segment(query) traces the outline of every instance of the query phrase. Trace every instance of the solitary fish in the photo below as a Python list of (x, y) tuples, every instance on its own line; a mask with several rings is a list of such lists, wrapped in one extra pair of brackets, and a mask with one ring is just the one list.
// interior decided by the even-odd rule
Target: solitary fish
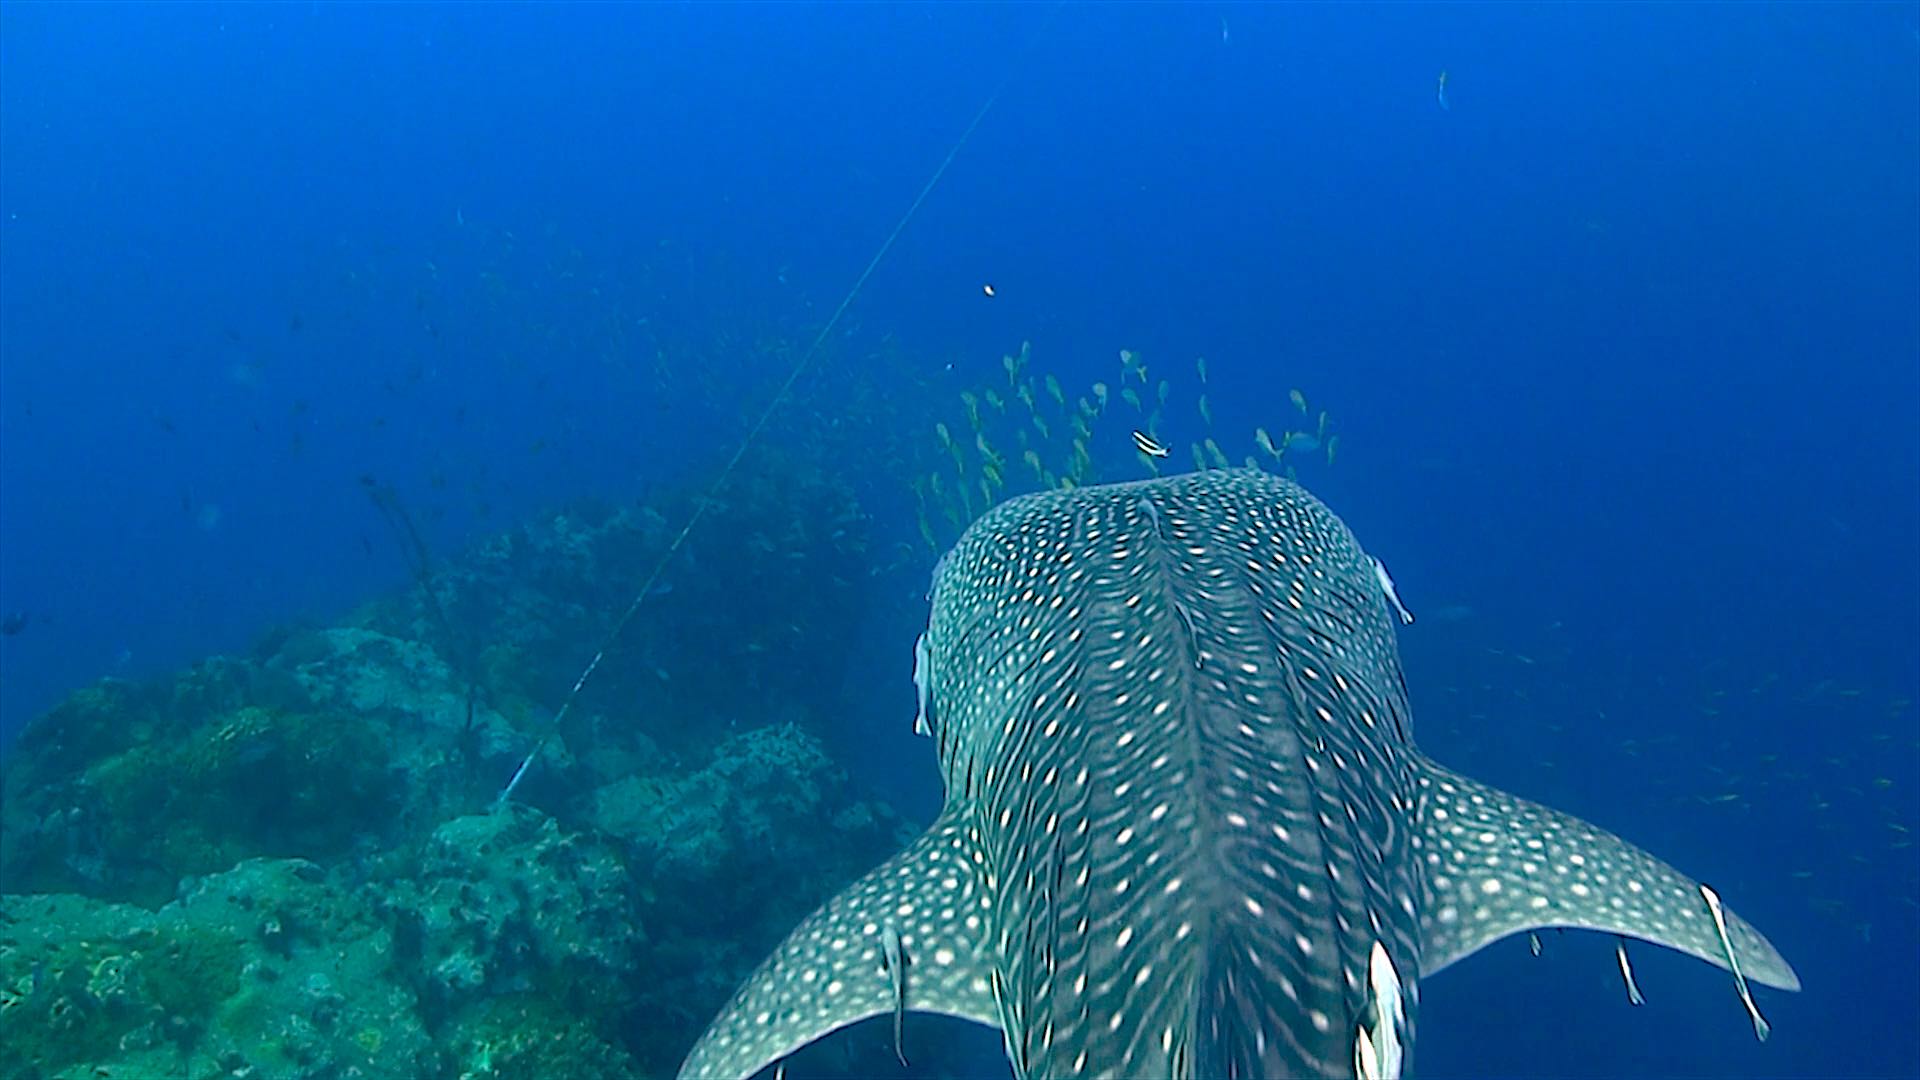
[(1135, 430), (1132, 434), (1135, 446), (1139, 452), (1154, 458), (1164, 458), (1169, 456), (1169, 451), (1148, 434)]
[[(943, 812), (923, 837), (810, 916), (743, 985), (690, 1052), (682, 1077), (746, 1077), (836, 1028), (901, 1008), (957, 1016), (999, 1028), (1016, 1076), (1395, 1077), (1412, 1063), (1421, 980), (1502, 937), (1544, 927), (1590, 928), (1663, 943), (1773, 987), (1798, 989), (1797, 976), (1767, 940), (1696, 883), (1640, 849), (1587, 823), (1461, 776), (1424, 757), (1413, 743), (1391, 601), (1371, 560), (1341, 521), (1296, 483), (1250, 469), (1036, 494), (1004, 502), (972, 526), (934, 572), (931, 621), (918, 651), (922, 724), (934, 740), (947, 793)], [(914, 963), (903, 987), (895, 949)]]

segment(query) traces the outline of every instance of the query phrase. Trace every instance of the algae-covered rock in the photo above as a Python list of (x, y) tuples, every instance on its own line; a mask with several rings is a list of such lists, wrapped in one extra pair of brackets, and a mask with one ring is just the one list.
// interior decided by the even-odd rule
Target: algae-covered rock
[(443, 1039), (459, 1080), (638, 1080), (646, 1075), (615, 1037), (606, 1036), (590, 1021), (559, 1007), (548, 996), (513, 994), (484, 1000), (454, 1025)]
[(287, 1076), (346, 1075), (412, 1077), (431, 1071), (435, 1056), (409, 990), (394, 977), (392, 935), (358, 899), (326, 883), (318, 866), (301, 860), (255, 860), (193, 883), (181, 898), (155, 911), (68, 895), (0, 896), (0, 1011), (6, 1018), (0, 1049), (0, 1076), (54, 1076), (82, 1063), (104, 1076), (170, 1076), (192, 1074)]
[(264, 661), (211, 660), (176, 678), (145, 686), (109, 682), (79, 694), (28, 728), (9, 764), (6, 798), (0, 805), (0, 870), (10, 891), (70, 891), (155, 906), (170, 897), (180, 876), (217, 872), (253, 856), (298, 856), (328, 861), (387, 846), (452, 814), (483, 806), (526, 743), (493, 710), (477, 705), (469, 718), (466, 689), (431, 648), (361, 628), (298, 631), (280, 640)]
[(616, 848), (608, 842), (562, 829), (553, 819), (531, 808), (508, 804), (490, 813), (457, 818), (438, 827), (424, 848), (416, 871), (387, 894), (385, 904), (417, 951), (422, 990), (436, 1014), (450, 1014), (487, 995), (540, 988), (591, 1019), (619, 1010), (630, 995), (625, 984), (640, 962), (645, 941), (639, 919), (638, 886)]
[[(595, 714), (644, 718), (621, 729), (640, 730), (671, 751), (704, 756), (725, 732), (693, 717), (762, 715), (772, 702), (793, 711), (791, 718), (831, 715), (845, 653), (836, 646), (850, 636), (867, 610), (872, 526), (848, 483), (813, 460), (771, 446), (752, 470), (741, 470), (717, 493), (675, 488), (636, 506), (583, 500), (546, 519), (490, 538), (432, 576), (432, 595), (464, 640), (446, 645), (424, 589), (413, 589), (368, 608), (365, 625), (398, 638), (430, 642), (441, 655), (474, 657), (464, 677), (482, 680), (488, 700), (516, 723), (543, 720), (555, 710), (585, 660), (616, 626), (632, 598), (644, 588), (639, 617), (628, 621), (573, 709), (576, 721)], [(677, 528), (700, 506), (704, 515), (698, 532), (669, 558)]]
[(171, 737), (137, 744), (102, 758), (61, 784), (25, 791), (10, 811), (11, 844), (0, 856), (11, 889), (66, 889), (155, 905), (172, 894), (179, 877), (223, 871), (244, 858), (271, 855), (326, 857), (342, 854), (361, 837), (382, 832), (399, 794), (398, 780), (387, 767), (383, 731), (356, 712), (279, 712), (245, 705)]
[(0, 769), (0, 1076), (10, 1077), (577, 1077), (670, 1075), (701, 1026), (751, 968), (809, 910), (888, 855), (912, 832), (887, 807), (862, 800), (810, 730), (835, 713), (841, 646), (861, 612), (866, 522), (849, 490), (816, 467), (785, 459), (731, 482), (572, 704), (515, 803), (491, 809), (502, 785), (666, 550), (695, 496), (676, 491), (655, 508), (585, 506), (495, 539), (338, 626), (296, 626), (266, 635), (248, 657), (214, 658), (150, 683), (102, 681), (30, 724)]
[(915, 832), (886, 806), (857, 799), (844, 773), (810, 734), (790, 724), (745, 732), (726, 739), (700, 771), (627, 778), (594, 791), (588, 817), (604, 831), (627, 842), (643, 892), (643, 910), (654, 933), (645, 957), (650, 975), (633, 1019), (637, 1057), (649, 1068), (668, 1073), (697, 1030), (759, 961), (797, 922), (831, 894), (896, 851)]

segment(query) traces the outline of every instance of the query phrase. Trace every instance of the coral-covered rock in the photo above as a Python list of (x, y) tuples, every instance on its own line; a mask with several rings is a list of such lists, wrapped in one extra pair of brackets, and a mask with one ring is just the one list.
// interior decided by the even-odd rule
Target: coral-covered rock
[(568, 831), (537, 810), (509, 803), (490, 813), (457, 818), (439, 826), (425, 846), (414, 874), (385, 893), (384, 906), (417, 948), (422, 991), (437, 1014), (451, 1014), (487, 995), (536, 989), (552, 993), (589, 1018), (620, 1009), (631, 994), (625, 986), (642, 959), (645, 940), (639, 920), (638, 884), (612, 843)]
[(716, 1010), (742, 978), (806, 914), (840, 887), (893, 853), (914, 832), (888, 808), (856, 798), (844, 774), (813, 737), (794, 725), (748, 731), (723, 741), (701, 771), (626, 778), (594, 791), (588, 816), (601, 829), (628, 842), (636, 875), (643, 883), (644, 913), (656, 932), (647, 952), (646, 1008), (634, 1010), (641, 1064), (669, 1072), (692, 1031)]
[(849, 489), (815, 466), (777, 453), (766, 468), (736, 476), (646, 595), (510, 804), (494, 799), (670, 545), (696, 494), (669, 493), (653, 508), (584, 505), (486, 543), (337, 627), (298, 626), (267, 634), (248, 657), (210, 659), (174, 676), (140, 684), (110, 680), (76, 694), (28, 727), (5, 760), (0, 804), (0, 1077), (617, 1077), (670, 1075), (702, 1025), (752, 966), (816, 904), (893, 852), (911, 831), (887, 807), (862, 800), (810, 730), (835, 713), (845, 642), (864, 605), (865, 520)]
[(356, 712), (281, 712), (245, 705), (170, 738), (140, 743), (102, 758), (63, 782), (25, 790), (11, 810), (12, 842), (0, 858), (12, 888), (39, 890), (64, 889), (155, 904), (172, 894), (179, 877), (221, 871), (246, 858), (269, 855), (331, 857), (346, 853), (360, 837), (382, 833), (400, 794), (398, 779), (386, 765), (385, 731)]
[(181, 898), (155, 911), (68, 895), (0, 897), (0, 1009), (7, 1017), (0, 1045), (0, 1076), (50, 1076), (82, 1062), (108, 1076), (180, 1076), (191, 1062), (239, 1075), (413, 1077), (432, 1071), (435, 1055), (410, 990), (395, 977), (393, 936), (358, 899), (326, 882), (319, 867), (302, 860), (255, 860), (191, 883)]

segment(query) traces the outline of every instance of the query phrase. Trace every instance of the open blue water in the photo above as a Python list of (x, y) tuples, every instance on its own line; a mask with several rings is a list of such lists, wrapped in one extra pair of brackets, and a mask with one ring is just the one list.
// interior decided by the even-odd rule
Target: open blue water
[[(1427, 984), (1419, 1060), (1426, 1075), (1908, 1076), (1919, 1072), (1920, 822), (1920, 8), (1913, 4), (1476, 6), (642, 6), (48, 5), (0, 4), (0, 614), (0, 744), (69, 691), (104, 676), (147, 678), (249, 642), (278, 621), (334, 616), (407, 577), (358, 479), (371, 473), (410, 500), (433, 547), (448, 552), (564, 500), (713, 475), (795, 356), (753, 348), (756, 324), (819, 327), (956, 144), (953, 160), (833, 332), (846, 343), (891, 343), (867, 384), (958, 389), (991, 378), (1022, 341), (1067, 384), (1114, 378), (1124, 347), (1191, 387), (1194, 357), (1207, 357), (1222, 427), (1287, 426), (1293, 386), (1334, 417), (1342, 453), (1302, 475), (1389, 564), (1420, 621), (1402, 635), (1422, 746), (1444, 762), (1617, 830), (1713, 883), (1797, 964), (1805, 992), (1761, 994), (1775, 1036), (1758, 1045), (1722, 972), (1647, 948), (1637, 955), (1647, 1008), (1627, 1008), (1605, 939), (1548, 935), (1541, 958), (1509, 940)], [(924, 819), (939, 799), (931, 754), (908, 735), (910, 644), (925, 610), (913, 589), (891, 584), (849, 657), (846, 721), (829, 739), (863, 785)], [(726, 323), (738, 339), (702, 358), (739, 397), (693, 396), (701, 375), (637, 356), (656, 324), (684, 335)], [(835, 465), (886, 507), (908, 479), (854, 446)], [(934, 416), (902, 406), (899, 429), (930, 433)]]

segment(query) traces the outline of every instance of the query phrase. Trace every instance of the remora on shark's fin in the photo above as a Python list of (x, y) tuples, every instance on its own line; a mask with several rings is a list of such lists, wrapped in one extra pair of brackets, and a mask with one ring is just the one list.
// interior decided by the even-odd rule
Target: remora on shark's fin
[[(1612, 932), (1668, 947), (1731, 970), (1699, 883), (1640, 848), (1579, 818), (1542, 806), (1450, 771), (1429, 761), (1418, 782), (1421, 794), (1416, 844), (1424, 867), (1421, 976), (1426, 978), (1504, 936), (1529, 930), (1564, 927)], [(1728, 935), (1747, 978), (1779, 989), (1800, 990), (1799, 978), (1778, 951), (1747, 922), (1727, 912)]]
[(680, 1070), (685, 1077), (748, 1077), (830, 1032), (872, 1016), (893, 1014), (897, 1006), (894, 976), (887, 967), (882, 944), (888, 926), (895, 928), (912, 973), (906, 983), (906, 1010), (950, 1015), (997, 1027), (998, 1014), (990, 984), (991, 964), (985, 959), (976, 850), (962, 826), (945, 816), (903, 852), (854, 883), (797, 927), (783, 944), (747, 979), (693, 1049)]

